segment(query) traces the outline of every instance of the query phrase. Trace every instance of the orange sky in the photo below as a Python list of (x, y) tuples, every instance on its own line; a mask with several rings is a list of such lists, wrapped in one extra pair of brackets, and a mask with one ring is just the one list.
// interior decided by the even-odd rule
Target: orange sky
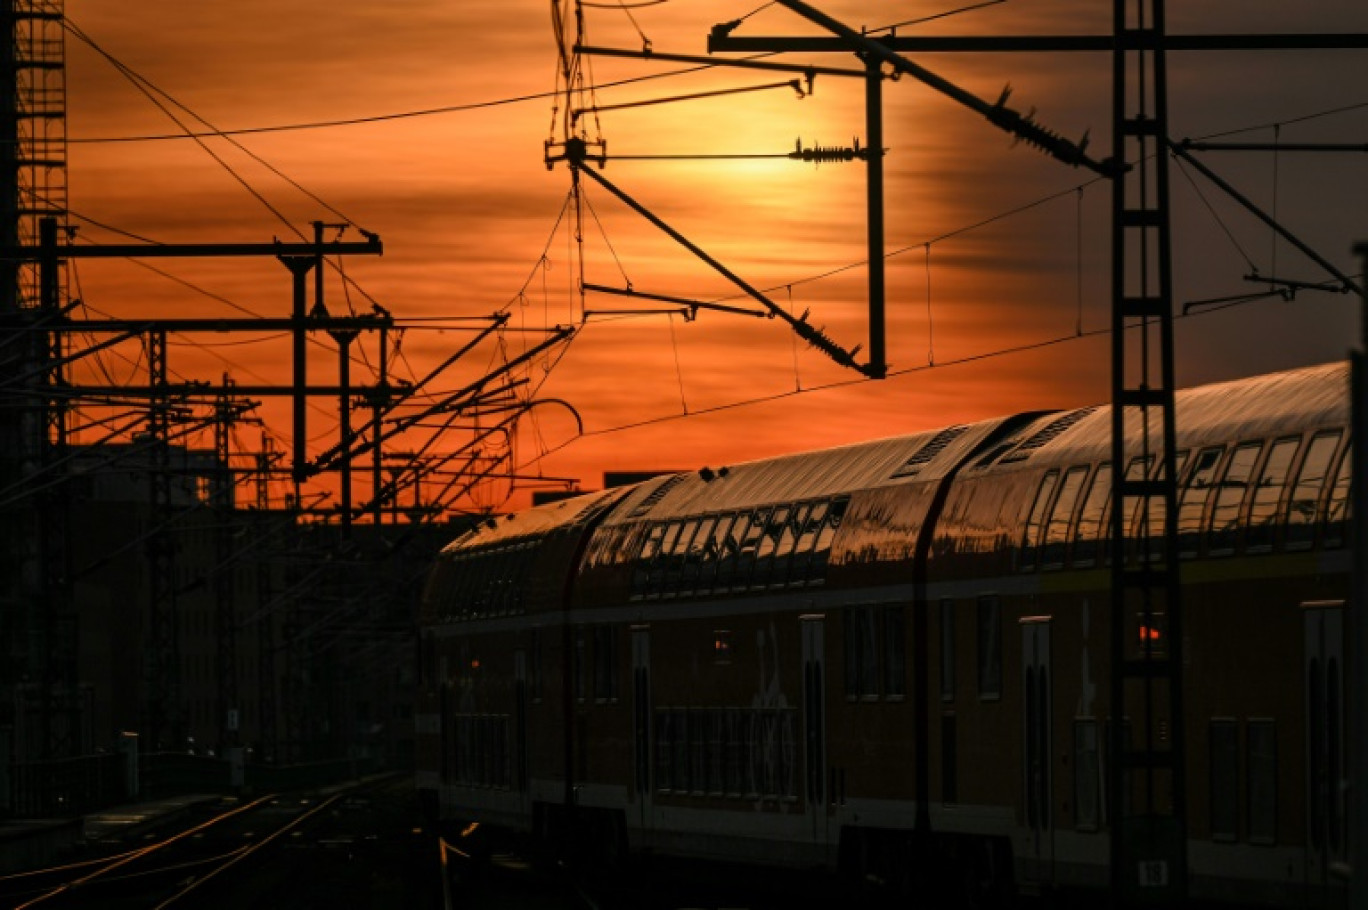
[[(583, 419), (583, 438), (561, 406), (540, 407), (522, 424), (515, 454), (523, 473), (576, 478), (594, 489), (603, 471), (714, 465), (977, 419), (1010, 411), (1097, 403), (1108, 398), (1108, 339), (1098, 334), (1031, 352), (966, 360), (1108, 324), (1108, 188), (1091, 178), (1010, 140), (952, 102), (908, 78), (885, 84), (886, 211), (888, 266), (888, 381), (866, 382), (797, 342), (782, 322), (707, 312), (691, 324), (664, 316), (581, 319), (584, 313), (639, 305), (624, 298), (576, 293), (580, 268), (588, 282), (703, 300), (734, 297), (736, 290), (597, 186), (588, 187), (581, 246), (557, 220), (571, 182), (564, 164), (548, 171), (541, 156), (554, 122), (550, 97), (421, 116), (243, 135), (240, 144), (386, 243), (384, 258), (350, 257), (346, 273), (397, 317), (511, 315), (512, 332), (461, 361), (435, 387), (457, 389), (555, 323), (579, 327), (574, 343), (527, 374), (540, 397), (569, 402)], [(232, 4), (68, 2), (69, 17), (95, 44), (219, 129), (244, 129), (370, 118), (541, 95), (556, 88), (550, 0), (476, 3), (245, 0)], [(773, 160), (612, 161), (602, 173), (777, 302), (803, 312), (846, 349), (866, 342), (865, 244), (863, 166)], [(124, 240), (82, 218), (162, 242), (260, 242), (294, 233), (192, 140), (87, 141), (179, 133), (179, 129), (89, 44), (68, 37), (70, 203), (85, 242)], [(1264, 125), (1237, 138), (1288, 142), (1368, 142), (1368, 51), (1172, 54), (1170, 132), (1193, 138)], [(610, 154), (758, 154), (865, 139), (859, 81), (820, 77), (810, 98), (785, 89), (600, 114)], [(1179, 322), (1179, 380), (1187, 384), (1339, 358), (1356, 335), (1358, 303), (1350, 296), (1305, 293), (1292, 302), (1262, 302)], [(1368, 238), (1368, 155), (1223, 154), (1204, 159), (1339, 267), (1357, 273), (1351, 244)], [(1324, 275), (1194, 175), (1202, 195), (1173, 170), (1178, 302), (1249, 292), (1248, 271), (1319, 282)], [(990, 101), (1010, 82), (1013, 106), (1072, 139), (1090, 129), (1096, 155), (1109, 151), (1110, 59), (1105, 55), (941, 55), (917, 61)], [(623, 9), (585, 9), (590, 43), (619, 47), (702, 55), (711, 25), (747, 14), (758, 5), (678, 0)], [(1233, 1), (1170, 5), (1170, 32), (1368, 31), (1368, 9), (1358, 0), (1287, 4)], [(238, 315), (230, 306), (132, 264), (82, 261), (78, 295), (104, 315)], [(1110, 3), (1082, 18), (1076, 0), (1020, 0), (903, 29), (946, 34), (1104, 33), (1110, 26)], [(259, 315), (287, 314), (289, 278), (278, 262), (158, 260), (157, 266)], [(186, 339), (172, 349), (172, 368), (189, 378), (286, 381), (289, 345), (278, 340), (223, 346), (223, 336)], [(207, 144), (296, 228), (337, 217), (221, 138)], [(599, 105), (779, 81), (772, 74), (720, 69), (600, 89)], [(817, 5), (850, 25), (874, 27), (953, 9), (957, 4), (828, 2)], [(413, 329), (404, 334), (400, 374), (422, 376), (466, 336)], [(589, 63), (595, 85), (679, 70), (677, 64), (597, 58)], [(814, 34), (794, 13), (773, 5), (748, 18), (735, 35)], [(327, 403), (309, 414), (314, 453), (336, 441)], [(467, 505), (499, 508), (509, 500), (508, 483), (485, 484)], [(786, 61), (855, 67), (853, 56), (787, 55)], [(288, 444), (290, 424), (278, 406), (263, 410), (274, 435)], [(315, 345), (315, 381), (330, 381), (335, 356)], [(136, 374), (130, 361), (109, 356), (103, 365), (118, 378)], [(333, 313), (347, 308), (335, 275), (327, 291)], [(1026, 212), (969, 228), (1060, 193)], [(440, 444), (452, 448), (466, 438), (454, 430)], [(1292, 122), (1353, 104), (1349, 112)]]

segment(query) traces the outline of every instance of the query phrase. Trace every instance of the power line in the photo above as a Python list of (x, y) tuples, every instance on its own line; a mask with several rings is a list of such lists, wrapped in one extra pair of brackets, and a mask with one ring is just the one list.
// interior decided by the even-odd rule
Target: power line
[[(807, 394), (872, 383), (878, 380), (862, 377), (839, 380), (805, 387), (765, 396), (760, 396), (653, 418), (587, 431), (519, 466), (520, 470), (567, 447), (582, 438), (611, 435), (620, 432), (772, 402)], [(946, 360), (888, 371), (887, 379), (973, 363), (1044, 349), (1079, 340), (1111, 335), (1108, 327), (1043, 339)], [(1174, 317), (1175, 321), (1195, 318), (1269, 299), (1283, 299), (1281, 291), (1264, 291), (1241, 296), (1195, 312), (1185, 312)]]

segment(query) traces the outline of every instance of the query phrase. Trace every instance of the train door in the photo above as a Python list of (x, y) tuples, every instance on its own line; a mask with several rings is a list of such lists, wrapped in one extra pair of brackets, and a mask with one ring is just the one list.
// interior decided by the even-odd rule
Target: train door
[(633, 793), (637, 808), (637, 822), (643, 832), (649, 829), (652, 800), (652, 757), (651, 753), (652, 733), (652, 716), (650, 674), (650, 627), (640, 626), (631, 629), (633, 771)]
[(823, 844), (827, 839), (827, 813), (825, 779), (825, 683), (824, 616), (801, 616), (803, 684), (803, 715), (805, 800), (811, 822), (811, 833), (814, 843)]
[(1345, 622), (1343, 601), (1303, 603), (1306, 742), (1307, 851), (1306, 872), (1309, 908), (1334, 908), (1346, 906), (1347, 894), (1343, 877), (1336, 874), (1336, 866), (1342, 869), (1347, 857), (1345, 733), (1346, 729), (1344, 651)]
[(1050, 617), (1028, 617), (1021, 620), (1022, 642), (1023, 766), (1022, 789), (1028, 838), (1026, 856), (1030, 878), (1036, 881), (1051, 881), (1053, 877), (1052, 744), (1053, 739), (1052, 708), (1053, 682), (1050, 657)]

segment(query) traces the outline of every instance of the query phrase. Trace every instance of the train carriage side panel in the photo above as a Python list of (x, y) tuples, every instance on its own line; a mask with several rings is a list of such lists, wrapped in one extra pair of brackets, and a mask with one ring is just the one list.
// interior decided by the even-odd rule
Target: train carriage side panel
[[(627, 500), (594, 533), (576, 589), (575, 614), (591, 616), (616, 608), (650, 650), (650, 710), (629, 712), (650, 721), (647, 791), (633, 799), (651, 807), (632, 822), (636, 842), (670, 843), (672, 849), (725, 850), (725, 835), (746, 828), (748, 842), (798, 840), (789, 847), (824, 863), (839, 833), (842, 804), (905, 805), (906, 826), (911, 824), (912, 743), (908, 735), (911, 578), (906, 570), (927, 505), (945, 465), (961, 459), (1001, 424), (994, 422), (679, 476), (668, 488)], [(893, 614), (901, 659), (896, 679), (881, 679), (879, 696), (868, 700), (845, 682), (862, 651), (847, 642), (847, 633)], [(805, 712), (804, 667), (819, 646), (824, 666), (819, 714)], [(811, 725), (823, 723), (821, 751), (810, 749)], [(682, 828), (700, 835), (680, 840)]]
[[(1302, 810), (1317, 772), (1307, 767), (1307, 670), (1316, 666), (1307, 642), (1316, 607), (1344, 599), (1347, 559), (1326, 545), (1334, 542), (1346, 486), (1333, 473), (1344, 452), (1344, 366), (1331, 365), (1184, 391), (1179, 396), (1179, 511), (1185, 626), (1184, 644), (1189, 838), (1194, 893), (1293, 907), (1313, 864)], [(1089, 492), (1109, 454), (1109, 415), (1101, 408), (1022, 459), (1005, 458), (963, 476), (947, 506), (934, 568), (939, 589), (950, 596), (940, 615), (938, 673), (945, 672), (947, 731), (955, 732), (958, 769), (940, 768), (941, 792), (949, 781), (959, 806), (987, 788), (1016, 789), (1013, 826), (1018, 871), (1029, 880), (1106, 885), (1108, 808), (1103, 797), (1110, 613), (1105, 496), (1094, 499)], [(1017, 639), (1004, 641), (1002, 681), (1008, 716), (987, 720), (994, 706), (964, 701), (965, 663), (973, 664), (983, 633), (967, 632), (995, 600), (1002, 608), (1000, 631)], [(965, 777), (973, 749), (984, 757), (1002, 749), (1003, 732), (1013, 733), (1015, 756), (994, 766), (999, 779)], [(1131, 537), (1121, 554), (1131, 564), (1152, 556), (1137, 544), (1145, 515), (1127, 516)], [(1043, 737), (1035, 734), (1030, 708), (1045, 678), (1050, 684)], [(994, 531), (993, 512), (1017, 515), (1015, 523)], [(1333, 800), (1322, 800), (1321, 820), (1334, 816)], [(1164, 629), (1128, 630), (1158, 640)], [(947, 810), (941, 821), (955, 825), (957, 812)], [(1233, 453), (1243, 446), (1245, 460), (1239, 468)]]
[(565, 645), (562, 619), (570, 576), (591, 525), (626, 493), (615, 489), (487, 520), (446, 546), (432, 572), (421, 607), (420, 650), (424, 663), (419, 701), (420, 798), (437, 804), (441, 819), (492, 821), (511, 828), (528, 828), (534, 794), (554, 788), (564, 777), (565, 727), (558, 670)]

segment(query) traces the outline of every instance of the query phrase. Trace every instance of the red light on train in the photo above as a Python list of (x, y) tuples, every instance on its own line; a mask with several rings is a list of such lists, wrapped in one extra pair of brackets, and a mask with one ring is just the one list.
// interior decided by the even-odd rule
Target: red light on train
[(732, 657), (732, 632), (728, 630), (714, 630), (713, 637), (713, 653), (714, 663), (718, 665), (729, 665)]
[(1139, 638), (1142, 643), (1149, 642), (1158, 642), (1162, 640), (1163, 636), (1162, 630), (1156, 627), (1141, 626), (1139, 629)]

